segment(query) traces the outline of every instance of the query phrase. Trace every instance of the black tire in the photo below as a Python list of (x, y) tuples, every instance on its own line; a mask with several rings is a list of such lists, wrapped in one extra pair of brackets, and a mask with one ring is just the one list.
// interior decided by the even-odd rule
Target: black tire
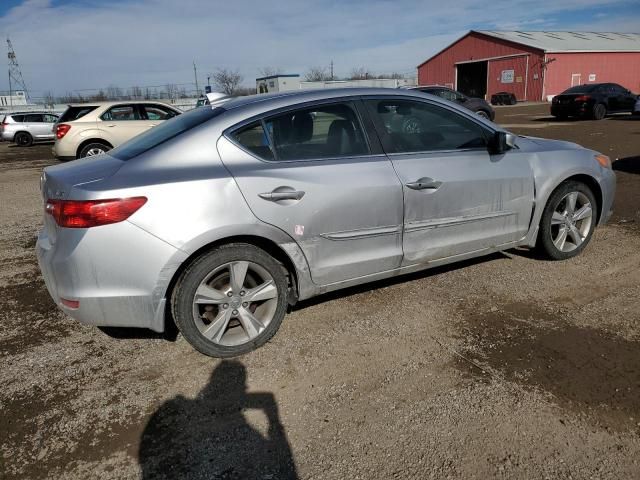
[(517, 103), (517, 99), (515, 97), (511, 97), (509, 100), (509, 105), (516, 105)]
[(16, 134), (14, 138), (14, 142), (19, 146), (24, 147), (28, 147), (32, 145), (33, 143), (33, 137), (27, 132), (20, 132)]
[(564, 114), (558, 114), (554, 115), (555, 119), (559, 121), (566, 120), (568, 119), (568, 115)]
[(592, 118), (595, 120), (601, 120), (605, 117), (607, 113), (607, 109), (605, 105), (601, 103), (597, 103), (593, 108), (592, 113)]
[(78, 155), (77, 158), (84, 158), (88, 156), (92, 156), (98, 153), (90, 153), (93, 151), (100, 150), (105, 153), (113, 148), (106, 143), (100, 142), (95, 141), (83, 146)]
[[(544, 211), (540, 222), (539, 235), (537, 245), (543, 254), (549, 258), (555, 260), (563, 260), (571, 258), (581, 253), (584, 249), (591, 239), (595, 228), (598, 208), (594, 195), (590, 188), (583, 183), (576, 181), (570, 181), (562, 184), (551, 194)], [(580, 245), (572, 250), (567, 252), (557, 248), (553, 241), (553, 229), (551, 221), (554, 212), (565, 196), (572, 192), (578, 192), (584, 194), (588, 199), (592, 207), (592, 213), (591, 220), (588, 232)]]
[[(254, 350), (263, 345), (272, 338), (279, 328), (286, 313), (288, 304), (288, 281), (286, 269), (265, 251), (251, 244), (235, 243), (218, 247), (196, 259), (181, 275), (173, 291), (171, 298), (171, 305), (173, 317), (177, 327), (188, 342), (198, 351), (211, 357), (224, 358), (238, 356)], [(277, 290), (276, 308), (272, 318), (264, 330), (253, 339), (239, 345), (220, 345), (207, 338), (201, 333), (196, 324), (193, 307), (196, 292), (203, 280), (217, 268), (230, 262), (247, 261), (257, 264), (269, 273)]]

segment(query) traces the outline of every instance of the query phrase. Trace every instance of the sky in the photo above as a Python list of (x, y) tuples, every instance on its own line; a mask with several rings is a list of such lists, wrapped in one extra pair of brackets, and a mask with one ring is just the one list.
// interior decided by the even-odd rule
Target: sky
[[(114, 85), (121, 87), (175, 84), (194, 84), (193, 61), (197, 64), (199, 85), (207, 84), (207, 75), (219, 68), (238, 70), (244, 77), (243, 85), (252, 86), (264, 67), (278, 68), (282, 73), (305, 73), (312, 67), (328, 67), (333, 60), (335, 76), (346, 76), (355, 68), (363, 67), (373, 73), (399, 72), (408, 75), (415, 75), (417, 65), (470, 30), (550, 30), (640, 32), (640, 2), (635, 0), (458, 0), (454, 2), (427, 0), (284, 0), (277, 1), (217, 0), (0, 0), (0, 37), (10, 37), (26, 83), (34, 98), (49, 90), (58, 95)], [(0, 90), (8, 90), (7, 74), (0, 76)]]

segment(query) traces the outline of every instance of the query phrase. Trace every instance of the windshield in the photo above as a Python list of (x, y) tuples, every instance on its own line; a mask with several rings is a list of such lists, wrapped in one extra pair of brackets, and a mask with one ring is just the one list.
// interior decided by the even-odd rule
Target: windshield
[(128, 160), (137, 156), (171, 139), (176, 137), (189, 130), (221, 114), (225, 111), (223, 108), (200, 107), (170, 119), (125, 143), (109, 152), (110, 155), (121, 160)]
[(564, 94), (585, 93), (590, 93), (594, 91), (597, 86), (598, 85), (582, 85), (578, 86), (575, 86), (568, 89), (561, 93)]

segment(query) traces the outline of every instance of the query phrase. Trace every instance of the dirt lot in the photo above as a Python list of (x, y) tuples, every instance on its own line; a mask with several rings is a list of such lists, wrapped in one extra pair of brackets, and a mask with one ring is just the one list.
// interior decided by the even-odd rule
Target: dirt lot
[(575, 141), (620, 159), (617, 164), (619, 191), (611, 224), (598, 230), (584, 254), (568, 262), (548, 262), (523, 249), (325, 296), (296, 307), (272, 342), (258, 351), (233, 361), (216, 361), (196, 353), (181, 337), (170, 339), (143, 332), (121, 332), (116, 339), (95, 328), (80, 325), (56, 310), (38, 273), (33, 249), (41, 218), (38, 179), (42, 168), (51, 163), (49, 145), (19, 150), (0, 143), (0, 417), (0, 478), (145, 478), (271, 479), (512, 478), (639, 478), (640, 469), (640, 121), (621, 116), (601, 121), (555, 122), (546, 117), (546, 105), (500, 107), (496, 120), (517, 133)]

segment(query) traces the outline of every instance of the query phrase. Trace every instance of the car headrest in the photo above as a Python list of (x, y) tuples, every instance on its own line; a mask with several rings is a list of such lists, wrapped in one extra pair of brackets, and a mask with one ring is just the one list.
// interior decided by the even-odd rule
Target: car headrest
[(294, 143), (306, 142), (312, 139), (313, 133), (313, 119), (310, 113), (306, 112), (301, 112), (294, 115), (292, 123), (292, 129), (294, 137), (293, 139)]

